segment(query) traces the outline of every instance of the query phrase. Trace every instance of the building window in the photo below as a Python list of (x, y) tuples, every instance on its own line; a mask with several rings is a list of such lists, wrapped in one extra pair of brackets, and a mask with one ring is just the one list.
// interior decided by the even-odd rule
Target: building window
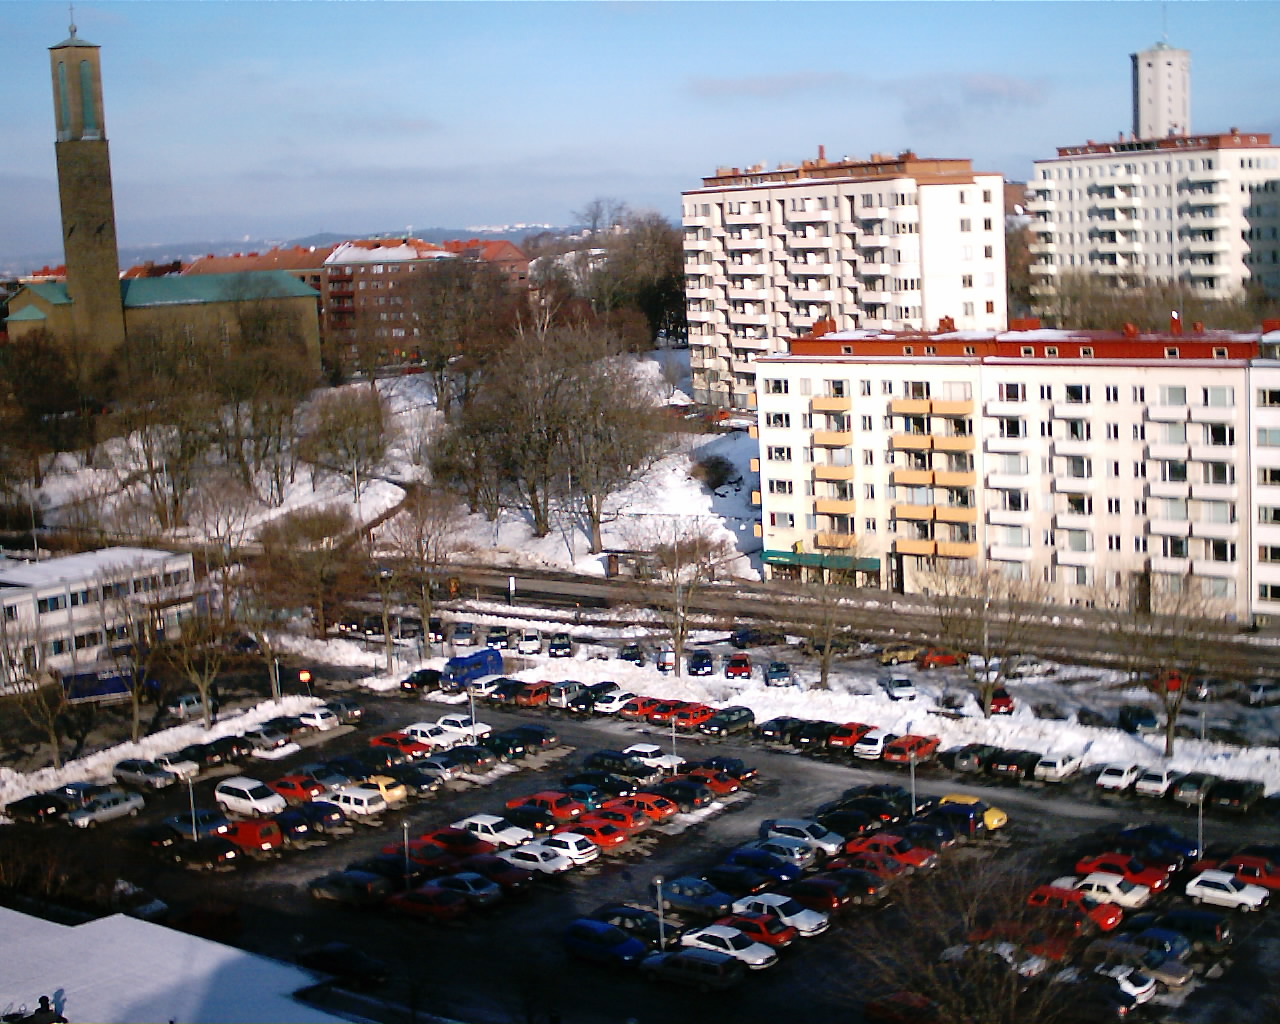
[(1225, 540), (1212, 539), (1207, 542), (1206, 553), (1210, 561), (1226, 563), (1232, 563), (1236, 561), (1236, 544)]
[[(985, 313), (991, 314), (995, 312), (995, 305), (994, 301), (987, 301), (985, 304)], [(965, 354), (972, 354), (972, 352), (969, 352)]]
[(865, 466), (874, 466), (874, 452), (871, 450), (863, 450), (862, 455), (862, 464)]
[(1233, 387), (1219, 386), (1203, 388), (1203, 406), (1219, 408), (1231, 408), (1234, 404), (1234, 391)]
[(1259, 389), (1257, 392), (1257, 405), (1260, 407), (1275, 407), (1280, 406), (1280, 389)]
[(1280, 584), (1260, 583), (1258, 589), (1258, 595), (1260, 600), (1267, 601), (1280, 601)]
[(961, 279), (963, 288), (973, 288), (973, 275), (964, 274)]
[(1118, 440), (1119, 434), (1119, 424), (1109, 423), (1105, 425), (1105, 436), (1108, 441)]
[(770, 513), (769, 520), (772, 527), (787, 529), (794, 529), (794, 514), (788, 513)]
[(1021, 383), (1000, 383), (998, 387), (999, 400), (1006, 402), (1021, 402), (1025, 401), (1025, 384)]
[(772, 412), (765, 415), (765, 426), (771, 428), (780, 428), (784, 429), (790, 427), (790, 417), (789, 413), (782, 413)]
[(1280, 428), (1258, 428), (1257, 433), (1257, 443), (1259, 447), (1280, 447)]
[(1039, 389), (1039, 396), (1042, 401), (1052, 401), (1052, 385), (1042, 384)]
[(869, 380), (860, 380), (859, 390), (860, 396), (870, 396), (872, 393), (872, 382)]
[(39, 614), (45, 614), (62, 609), (67, 607), (67, 600), (65, 595), (61, 594), (37, 599), (37, 610)]
[(1110, 515), (1119, 515), (1121, 512), (1121, 500), (1118, 498), (1107, 498), (1107, 513)]
[(785, 395), (789, 393), (789, 381), (785, 379), (765, 379), (765, 393), (772, 395)]
[(1209, 446), (1235, 446), (1235, 435), (1234, 428), (1224, 424), (1207, 424), (1206, 429), (1206, 440)]
[(792, 461), (792, 449), (788, 446), (769, 446), (766, 450), (766, 457), (768, 461), (788, 462)]
[(959, 226), (959, 230), (962, 232), (967, 232), (971, 231), (971, 220), (968, 218), (961, 218)]
[(1087, 385), (1067, 385), (1065, 389), (1066, 402), (1072, 404), (1087, 404), (1090, 400), (1090, 387)]
[(1119, 388), (1116, 386), (1105, 386), (1105, 401), (1109, 403), (1117, 403), (1119, 400), (1118, 396), (1119, 392)]
[(865, 500), (875, 500), (875, 484), (864, 484), (863, 489), (863, 496)]
[(869, 415), (862, 415), (860, 418), (860, 426), (863, 431), (870, 431), (874, 429), (873, 424), (873, 417)]
[(1111, 534), (1107, 536), (1107, 551), (1117, 552), (1121, 550), (1121, 536), (1119, 535)]
[(877, 530), (877, 520), (874, 518), (866, 518), (864, 521), (864, 532), (869, 533), (875, 533)]
[(1280, 467), (1261, 467), (1258, 472), (1258, 484), (1264, 486), (1280, 486)]

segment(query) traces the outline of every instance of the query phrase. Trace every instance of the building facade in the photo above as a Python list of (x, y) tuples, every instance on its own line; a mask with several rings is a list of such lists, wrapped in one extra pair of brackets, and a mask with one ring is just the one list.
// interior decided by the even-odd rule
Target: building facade
[(1148, 49), (1131, 55), (1131, 68), (1133, 103), (1132, 133), (1138, 139), (1152, 139), (1166, 136), (1187, 135), (1191, 132), (1190, 105), (1190, 51), (1173, 48), (1161, 41)]
[(1036, 161), (1026, 209), (1032, 217), (1032, 271), (1038, 292), (1051, 292), (1059, 278), (1072, 272), (1102, 275), (1119, 284), (1159, 281), (1181, 282), (1213, 299), (1235, 296), (1248, 284), (1258, 284), (1274, 295), (1280, 294), (1280, 152), (1267, 133), (1243, 133), (1235, 129), (1223, 134), (1122, 140), (1059, 148), (1056, 159)]
[(1241, 620), (1280, 618), (1280, 329), (1269, 322), (1271, 332), (1244, 336), (1045, 331), (1040, 329), (919, 335), (844, 332), (793, 341), (791, 356), (761, 359), (757, 392), (761, 523), (766, 567), (771, 576), (819, 576), (832, 569), (859, 571), (861, 582), (909, 592), (923, 590), (937, 567), (964, 562), (1045, 586), (1062, 604), (1098, 602), (1100, 594), (1121, 592), (1136, 573), (1172, 587), (1192, 585)]
[(190, 612), (194, 598), (193, 555), (148, 549), (117, 547), (34, 562), (0, 560), (0, 669), (6, 684), (48, 673), (76, 673), (110, 660), (113, 647), (147, 640), (130, 634), (143, 623), (151, 635), (176, 629), (181, 618)]
[(773, 170), (723, 168), (683, 196), (686, 297), (694, 400), (744, 408), (756, 388), (756, 359), (786, 350), (786, 340), (828, 320), (838, 329), (927, 329), (948, 320), (958, 329), (1002, 329), (1006, 322), (1006, 302), (1002, 176), (974, 171), (968, 160), (918, 158), (912, 153), (828, 162), (821, 150), (818, 159)]

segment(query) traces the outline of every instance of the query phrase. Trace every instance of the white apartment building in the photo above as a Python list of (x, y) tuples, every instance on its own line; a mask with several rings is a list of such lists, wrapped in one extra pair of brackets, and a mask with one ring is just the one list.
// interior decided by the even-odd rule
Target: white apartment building
[(820, 148), (818, 159), (767, 171), (763, 167), (723, 168), (683, 196), (687, 315), (694, 400), (723, 406), (746, 407), (756, 390), (756, 358), (786, 351), (787, 340), (827, 321), (837, 330), (868, 328), (907, 330), (950, 324), (955, 329), (1002, 329), (1006, 321), (1006, 301), (1002, 175), (974, 172), (968, 160), (918, 158), (912, 153), (828, 162)]
[(32, 562), (0, 559), (0, 667), (5, 685), (44, 671), (68, 673), (87, 670), (108, 656), (112, 646), (140, 638), (130, 637), (130, 623), (146, 622), (153, 632), (176, 628), (179, 619), (191, 610), (194, 581), (192, 554), (129, 547), (115, 547)]
[(792, 341), (793, 355), (758, 362), (759, 503), (766, 570), (774, 577), (822, 576), (827, 569), (858, 569), (861, 583), (910, 592), (928, 587), (928, 574), (951, 558), (980, 564), (1016, 578), (1045, 584), (1062, 604), (1097, 602), (1105, 592), (1124, 593), (1137, 574), (1152, 574), (1153, 584), (1173, 588), (1193, 584), (1238, 619), (1280, 620), (1280, 323), (1267, 323), (1270, 334), (1189, 336), (1024, 330), (917, 335), (846, 332)]
[(1155, 139), (1163, 136), (1188, 135), (1191, 130), (1190, 107), (1190, 51), (1170, 47), (1166, 42), (1160, 42), (1148, 49), (1131, 55), (1131, 67), (1133, 102), (1133, 135), (1140, 139)]
[(1119, 284), (1150, 280), (1179, 281), (1216, 299), (1237, 295), (1246, 284), (1258, 283), (1273, 295), (1280, 294), (1280, 152), (1267, 133), (1242, 133), (1235, 129), (1223, 134), (1122, 140), (1059, 148), (1056, 159), (1036, 161), (1028, 196), (1035, 289), (1052, 292), (1056, 278), (1073, 271), (1108, 276)]

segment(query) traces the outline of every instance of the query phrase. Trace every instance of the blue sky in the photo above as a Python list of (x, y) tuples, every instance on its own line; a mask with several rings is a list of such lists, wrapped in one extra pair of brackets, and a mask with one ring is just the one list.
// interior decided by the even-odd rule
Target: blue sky
[[(1113, 137), (1130, 126), (1129, 53), (1160, 39), (1164, 12), (1170, 44), (1192, 50), (1192, 128), (1207, 131), (1238, 127), (1280, 133), (1279, 3), (1261, 2), (712, 3), (136, 2), (78, 4), (78, 35), (102, 47), (106, 118), (122, 244), (468, 225), (570, 221), (571, 211), (602, 195), (677, 217), (680, 193), (720, 166), (799, 161), (825, 145), (828, 157), (913, 149), (922, 156), (971, 157), (977, 167), (1024, 181), (1035, 158), (1053, 155), (1055, 146)], [(65, 3), (0, 0), (0, 93), (6, 97), (0, 154), (0, 258), (59, 251), (59, 236), (47, 48), (68, 35)]]

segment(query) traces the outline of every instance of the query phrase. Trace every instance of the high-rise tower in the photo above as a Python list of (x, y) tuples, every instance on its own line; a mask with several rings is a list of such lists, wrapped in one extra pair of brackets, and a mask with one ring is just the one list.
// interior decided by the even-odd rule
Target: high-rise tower
[(1172, 48), (1162, 41), (1148, 49), (1131, 55), (1133, 102), (1133, 132), (1138, 139), (1151, 139), (1190, 134), (1190, 53), (1186, 50)]
[(68, 292), (72, 305), (72, 324), (80, 345), (101, 352), (112, 352), (124, 343), (125, 334), (109, 155), (104, 120), (99, 47), (78, 38), (73, 24), (68, 39), (50, 48), (56, 131), (55, 146)]

